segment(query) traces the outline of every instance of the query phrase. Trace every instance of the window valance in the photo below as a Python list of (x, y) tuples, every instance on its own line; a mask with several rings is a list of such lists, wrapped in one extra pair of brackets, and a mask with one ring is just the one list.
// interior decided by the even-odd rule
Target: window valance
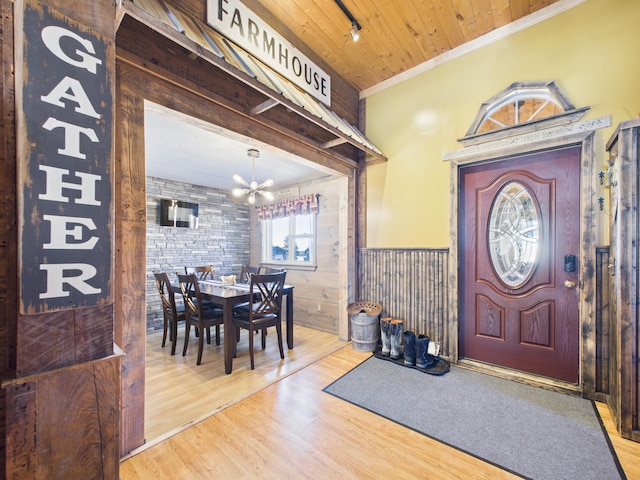
[(289, 216), (313, 214), (317, 214), (319, 210), (319, 195), (314, 192), (309, 194), (286, 198), (279, 200), (272, 204), (257, 207), (258, 218), (261, 220), (267, 220)]

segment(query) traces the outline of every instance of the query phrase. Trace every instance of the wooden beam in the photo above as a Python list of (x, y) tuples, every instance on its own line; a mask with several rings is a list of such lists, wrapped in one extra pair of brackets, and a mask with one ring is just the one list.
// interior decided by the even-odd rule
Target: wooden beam
[[(290, 110), (312, 123), (330, 132), (338, 137), (344, 138), (345, 142), (370, 155), (386, 161), (386, 157), (379, 152), (354, 139), (359, 136), (356, 130), (353, 138), (277, 92), (268, 87), (246, 72), (234, 67), (215, 53), (195, 42), (182, 33), (168, 25), (134, 4), (128, 3), (125, 8), (127, 14), (194, 54), (219, 68), (268, 97), (280, 103)], [(196, 18), (191, 21), (197, 22)]]
[(320, 145), (323, 148), (327, 148), (325, 149), (331, 148), (334, 146), (340, 145), (345, 143), (347, 141), (343, 138), (339, 137), (333, 140), (329, 141), (328, 141)]
[(324, 149), (319, 144), (304, 136), (292, 131), (261, 116), (251, 116), (248, 110), (212, 92), (203, 90), (183, 79), (167, 71), (148, 63), (124, 50), (118, 50), (117, 55), (117, 60), (138, 70), (170, 84), (180, 90), (186, 91), (193, 95), (222, 107), (227, 111), (258, 123), (272, 131), (272, 139), (274, 133), (321, 152), (324, 157), (331, 157), (333, 169), (346, 174), (358, 167), (358, 162), (332, 151)]
[(258, 115), (272, 108), (280, 103), (277, 100), (270, 98), (250, 110), (249, 113), (252, 115)]

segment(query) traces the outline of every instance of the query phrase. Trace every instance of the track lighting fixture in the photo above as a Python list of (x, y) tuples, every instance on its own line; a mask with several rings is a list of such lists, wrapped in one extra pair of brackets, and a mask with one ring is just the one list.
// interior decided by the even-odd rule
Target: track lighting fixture
[(358, 40), (360, 36), (359, 31), (361, 30), (361, 26), (355, 18), (347, 8), (342, 2), (341, 0), (334, 0), (334, 1), (351, 23), (351, 29), (350, 33), (354, 42)]

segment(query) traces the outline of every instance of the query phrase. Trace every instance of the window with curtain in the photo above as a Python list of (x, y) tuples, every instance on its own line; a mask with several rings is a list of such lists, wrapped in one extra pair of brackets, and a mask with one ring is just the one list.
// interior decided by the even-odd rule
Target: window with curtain
[(316, 262), (318, 197), (316, 193), (281, 200), (273, 204), (258, 207), (258, 217), (262, 223), (263, 241), (263, 263), (289, 265), (314, 266)]

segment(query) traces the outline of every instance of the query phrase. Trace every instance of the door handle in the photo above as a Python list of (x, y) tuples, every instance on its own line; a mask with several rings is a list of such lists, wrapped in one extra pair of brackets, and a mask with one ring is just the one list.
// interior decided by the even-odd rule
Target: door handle
[(572, 289), (576, 287), (576, 282), (569, 280), (565, 280), (564, 282), (564, 286), (567, 288)]

